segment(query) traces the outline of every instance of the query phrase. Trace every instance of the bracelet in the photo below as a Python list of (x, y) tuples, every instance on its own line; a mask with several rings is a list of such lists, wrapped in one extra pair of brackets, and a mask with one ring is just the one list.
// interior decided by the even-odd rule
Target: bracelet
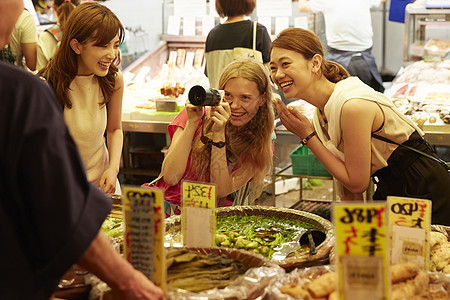
[(318, 134), (316, 133), (318, 132), (314, 131), (312, 133), (305, 138), (301, 140), (301, 144), (305, 146), (306, 146), (307, 142), (316, 135)]
[(212, 145), (218, 148), (223, 148), (226, 144), (227, 143), (223, 141), (215, 142), (210, 139), (209, 139), (204, 136), (202, 136), (201, 139), (202, 142), (207, 145)]

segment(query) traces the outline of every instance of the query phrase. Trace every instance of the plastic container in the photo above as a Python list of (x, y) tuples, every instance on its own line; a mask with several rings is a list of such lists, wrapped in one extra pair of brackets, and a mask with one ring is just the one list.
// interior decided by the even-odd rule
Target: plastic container
[(318, 176), (325, 177), (332, 177), (331, 175), (310, 150), (306, 147), (301, 144), (290, 153), (290, 157), (292, 161), (292, 171), (294, 175)]

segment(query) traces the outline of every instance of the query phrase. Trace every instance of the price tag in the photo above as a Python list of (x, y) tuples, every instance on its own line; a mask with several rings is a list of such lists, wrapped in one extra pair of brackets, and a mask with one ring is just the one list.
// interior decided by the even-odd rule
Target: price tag
[(287, 17), (276, 17), (275, 20), (275, 35), (277, 35), (283, 30), (287, 28), (289, 28), (289, 18)]
[(184, 17), (183, 18), (183, 35), (186, 36), (192, 36), (196, 35), (196, 17), (186, 16)]
[(178, 16), (170, 15), (168, 19), (168, 23), (167, 34), (174, 35), (179, 35), (180, 31), (181, 18)]
[(429, 270), (430, 244), (429, 245), (430, 237), (432, 203), (428, 200), (403, 197), (398, 197), (388, 196), (389, 218), (389, 226), (391, 241), (391, 260), (392, 264), (408, 262), (413, 262), (420, 266), (423, 270)]
[(156, 284), (165, 290), (166, 286), (166, 269), (164, 243), (164, 209), (163, 190), (155, 188), (143, 188), (139, 187), (125, 186), (123, 189), (124, 197), (123, 210), (124, 208), (125, 232), (124, 256), (133, 266), (133, 267), (140, 271)]
[(339, 282), (339, 289), (340, 299), (350, 300), (355, 299), (364, 299), (383, 300), (388, 299), (390, 287), (389, 265), (388, 242), (388, 234), (386, 220), (386, 203), (369, 203), (371, 204), (359, 203), (338, 203), (333, 206), (334, 220), (336, 231), (336, 242)]
[(204, 183), (186, 181), (182, 181), (182, 208), (183, 212), (181, 216), (182, 220), (182, 229), (183, 245), (193, 247), (211, 247), (215, 245), (215, 208), (216, 204), (215, 185)]

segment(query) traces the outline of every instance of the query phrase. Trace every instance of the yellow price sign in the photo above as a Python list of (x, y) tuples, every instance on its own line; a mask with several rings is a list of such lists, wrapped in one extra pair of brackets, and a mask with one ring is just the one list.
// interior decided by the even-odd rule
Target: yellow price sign
[(390, 283), (389, 272), (388, 235), (386, 220), (386, 213), (387, 209), (385, 203), (338, 203), (333, 206), (334, 220), (336, 231), (336, 244), (338, 260), (338, 267), (340, 299), (388, 299)]
[(422, 199), (388, 196), (389, 218), (389, 230), (392, 243), (391, 252), (391, 260), (392, 264), (408, 261), (413, 262), (420, 266), (424, 270), (429, 270), (430, 243), (429, 245), (430, 237), (431, 220), (432, 206), (432, 202), (428, 200)]
[(213, 185), (206, 183), (187, 181), (182, 181), (182, 208), (183, 212), (181, 217), (182, 219), (182, 230), (183, 244), (187, 246), (196, 247), (210, 247), (215, 246), (215, 233), (216, 221), (215, 212), (216, 202), (215, 185)]
[(156, 188), (147, 188), (128, 186), (123, 186), (124, 200), (123, 206), (125, 219), (125, 235), (124, 256), (135, 268), (139, 270), (164, 290), (166, 287), (166, 270), (164, 242), (164, 219), (165, 221), (163, 190)]

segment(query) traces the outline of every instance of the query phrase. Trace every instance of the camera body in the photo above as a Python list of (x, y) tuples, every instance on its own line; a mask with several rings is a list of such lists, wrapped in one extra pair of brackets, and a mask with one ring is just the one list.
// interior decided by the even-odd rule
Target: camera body
[(224, 91), (222, 90), (217, 90), (212, 88), (208, 88), (198, 85), (194, 85), (190, 90), (188, 96), (190, 103), (196, 106), (215, 106), (219, 104), (223, 99)]

